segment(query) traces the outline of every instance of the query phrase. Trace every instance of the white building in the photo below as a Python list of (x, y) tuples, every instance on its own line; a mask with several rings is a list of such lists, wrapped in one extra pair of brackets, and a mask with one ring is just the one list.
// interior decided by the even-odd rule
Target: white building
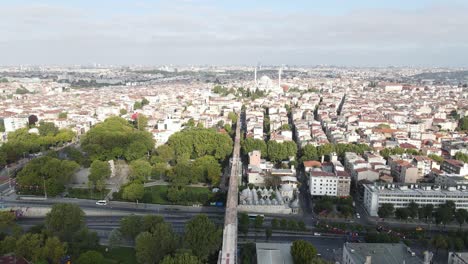
[(468, 185), (449, 186), (449, 187), (432, 184), (364, 184), (364, 207), (370, 216), (378, 216), (378, 209), (381, 205), (386, 203), (393, 204), (395, 208), (400, 208), (407, 207), (410, 202), (414, 202), (419, 205), (433, 204), (435, 207), (448, 201), (453, 201), (455, 204), (457, 209), (459, 208), (468, 209)]
[(21, 117), (17, 116), (19, 117), (8, 117), (4, 119), (4, 123), (5, 131), (6, 133), (15, 131), (18, 129), (26, 127), (28, 124), (28, 117)]

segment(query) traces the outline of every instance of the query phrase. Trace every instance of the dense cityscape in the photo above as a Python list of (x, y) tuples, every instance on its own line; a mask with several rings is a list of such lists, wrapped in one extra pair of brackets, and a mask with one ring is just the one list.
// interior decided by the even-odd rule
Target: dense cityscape
[(468, 257), (465, 224), (468, 220), (468, 93), (466, 72), (458, 69), (306, 67), (259, 65), (255, 67), (186, 67), (164, 66), (151, 68), (90, 66), (86, 67), (5, 67), (1, 68), (0, 101), (1, 130), (0, 163), (2, 167), (2, 254), (33, 262), (72, 263), (275, 263), (272, 259), (279, 259), (281, 263), (448, 263), (458, 263)]
[(234, 0), (99, 0), (20, 0), (0, 2), (0, 215), (0, 264), (468, 264), (468, 44), (468, 1), (460, 0), (294, 0)]

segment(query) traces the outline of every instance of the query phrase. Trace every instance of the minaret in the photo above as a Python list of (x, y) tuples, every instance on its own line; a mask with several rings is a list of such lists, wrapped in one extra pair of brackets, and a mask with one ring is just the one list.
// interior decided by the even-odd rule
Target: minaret
[(281, 89), (281, 80), (282, 68), (281, 66), (278, 72), (278, 91), (282, 90)]
[(255, 67), (254, 70), (254, 77), (255, 85), (257, 88), (257, 67)]

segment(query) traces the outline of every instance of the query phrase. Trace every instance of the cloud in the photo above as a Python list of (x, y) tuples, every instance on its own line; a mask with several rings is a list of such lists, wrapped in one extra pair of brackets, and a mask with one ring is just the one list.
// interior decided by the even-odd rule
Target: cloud
[(108, 64), (165, 64), (169, 63), (188, 64), (254, 64), (258, 61), (275, 64), (297, 64), (384, 65), (388, 64), (423, 65), (464, 65), (468, 58), (468, 19), (466, 7), (454, 5), (434, 5), (406, 10), (391, 8), (360, 9), (337, 14), (322, 14), (314, 10), (281, 11), (267, 8), (238, 8), (230, 10), (211, 1), (163, 1), (158, 3), (140, 2), (121, 7), (117, 13), (112, 8), (95, 10), (90, 6), (40, 5), (36, 4), (3, 6), (0, 10), (0, 54), (3, 64), (71, 64), (96, 62)]

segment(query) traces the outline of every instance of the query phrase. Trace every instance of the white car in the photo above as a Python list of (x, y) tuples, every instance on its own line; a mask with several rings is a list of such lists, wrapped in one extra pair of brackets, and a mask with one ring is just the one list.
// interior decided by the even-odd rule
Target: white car
[(96, 203), (96, 205), (107, 205), (107, 200), (98, 200)]
[(360, 219), (360, 214), (358, 213), (356, 213), (356, 218)]
[(321, 234), (316, 232), (314, 232), (314, 236), (321, 236)]

